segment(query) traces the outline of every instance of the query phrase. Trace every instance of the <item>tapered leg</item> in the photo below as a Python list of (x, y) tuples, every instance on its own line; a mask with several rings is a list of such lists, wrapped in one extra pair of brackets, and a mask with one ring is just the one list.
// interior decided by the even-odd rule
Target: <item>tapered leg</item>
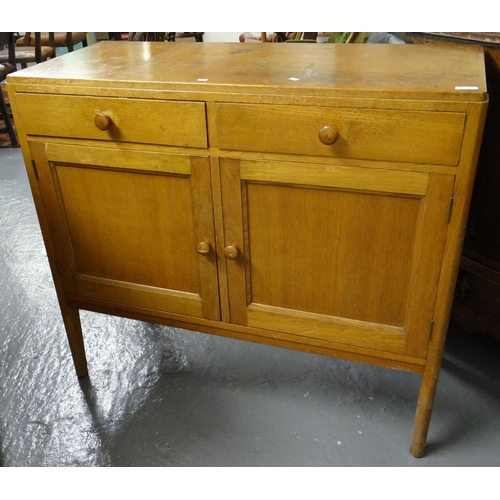
[(424, 455), (424, 451), (431, 417), (432, 409), (437, 386), (439, 371), (439, 367), (427, 365), (423, 377), (420, 389), (415, 419), (410, 452), (415, 457), (420, 458)]
[(80, 319), (79, 310), (74, 308), (70, 308), (64, 304), (60, 304), (64, 323), (76, 371), (78, 377), (84, 377), (88, 375), (88, 370), (83, 338)]

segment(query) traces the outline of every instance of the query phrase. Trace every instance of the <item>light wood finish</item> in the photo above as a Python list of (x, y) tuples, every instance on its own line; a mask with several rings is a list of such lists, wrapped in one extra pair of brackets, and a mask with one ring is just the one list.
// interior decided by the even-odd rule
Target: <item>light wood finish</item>
[(107, 298), (119, 303), (150, 305), (159, 309), (167, 309), (181, 314), (218, 319), (219, 315), (215, 257), (197, 255), (198, 241), (214, 242), (212, 208), (208, 163), (208, 158), (161, 154), (124, 152), (111, 157), (108, 151), (97, 148), (84, 148), (31, 142), (31, 153), (36, 163), (41, 187), (46, 190), (45, 204), (51, 227), (64, 228), (52, 236), (58, 243), (56, 247), (65, 288), (72, 293)]
[[(58, 92), (59, 87), (69, 85), (68, 94), (78, 92), (78, 88), (84, 86), (86, 95), (94, 89), (125, 89), (130, 92), (138, 88), (143, 91), (152, 89), (211, 92), (229, 95), (227, 85), (235, 86), (229, 92), (277, 95), (383, 98), (428, 99), (483, 102), (486, 89), (482, 51), (462, 50), (451, 47), (349, 44), (273, 44), (203, 43), (191, 48), (191, 44), (178, 44), (171, 50), (156, 42), (133, 43), (109, 41), (97, 43), (68, 57), (49, 60), (40, 71), (30, 68), (15, 77), (18, 84), (41, 84), (46, 92)], [(462, 61), (465, 56), (470, 62), (470, 69), (464, 74)], [(454, 90), (458, 86), (477, 86), (478, 90)], [(50, 89), (45, 86), (48, 82), (57, 87)], [(436, 73), (436, 60), (441, 67)], [(97, 59), (103, 64), (94, 64)]]
[[(410, 451), (417, 457), (423, 453), (444, 345), (487, 102), (481, 51), (407, 46), (256, 44), (164, 44), (104, 42), (47, 63), (9, 76), (8, 87), (32, 189), (78, 374), (86, 374), (83, 340), (75, 312), (81, 308), (424, 374)], [(477, 90), (454, 89), (462, 85), (475, 85)], [(98, 57), (103, 65), (90, 64)]]
[(500, 341), (500, 147), (499, 134), (500, 112), (500, 32), (414, 32), (407, 34), (407, 43), (455, 44), (464, 47), (474, 43), (484, 48), (489, 101), (488, 113), (484, 131), (468, 222), (451, 319), (463, 329), (471, 333), (489, 334)]
[[(332, 168), (325, 166), (221, 160), (226, 242), (241, 249), (245, 257), (228, 264), (229, 281), (236, 289), (230, 296), (231, 319), (241, 324), (340, 341), (338, 335), (345, 339), (348, 325), (357, 332), (350, 343), (424, 357), (427, 343), (419, 341), (421, 331), (432, 319), (440, 265), (447, 227), (447, 214), (454, 181), (452, 176), (404, 172), (389, 173), (376, 169)], [(387, 333), (387, 346), (383, 343)]]
[(62, 315), (72, 356), (74, 361), (75, 369), (78, 377), (84, 377), (88, 375), (88, 370), (83, 337), (80, 319), (79, 310), (75, 308), (68, 307), (65, 302), (61, 301), (60, 303)]
[(134, 142), (203, 148), (207, 147), (207, 139), (205, 109), (204, 103), (171, 101), (156, 101), (144, 99), (116, 99), (53, 95), (43, 96), (32, 94), (19, 94), (18, 105), (23, 116), (42, 115), (44, 120), (29, 120), (25, 125), (27, 132), (32, 135), (58, 136), (124, 142)]
[[(219, 135), (219, 147), (223, 149), (336, 157), (454, 165), (458, 162), (465, 118), (465, 113), (412, 112), (404, 110), (360, 110), (354, 109), (293, 106), (263, 106), (259, 105), (223, 103), (217, 105), (217, 128)], [(339, 137), (332, 133), (328, 147), (321, 139), (321, 132), (326, 127), (333, 128)], [(435, 127), (441, 131), (439, 135), (435, 133)]]

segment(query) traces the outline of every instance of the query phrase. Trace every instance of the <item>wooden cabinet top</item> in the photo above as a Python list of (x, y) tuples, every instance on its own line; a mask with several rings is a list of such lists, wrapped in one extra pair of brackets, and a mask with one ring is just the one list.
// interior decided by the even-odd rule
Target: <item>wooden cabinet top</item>
[(500, 32), (411, 32), (406, 34), (408, 40), (418, 39), (422, 41), (434, 41), (465, 42), (498, 45), (500, 46)]
[(8, 81), (17, 84), (57, 85), (60, 93), (68, 93), (73, 86), (216, 92), (236, 91), (263, 94), (281, 94), (314, 96), (436, 99), (480, 101), (486, 98), (483, 51), (481, 47), (471, 46), (408, 45), (308, 44), (210, 43), (182, 44), (151, 42), (100, 42), (90, 47), (67, 54), (10, 75)]

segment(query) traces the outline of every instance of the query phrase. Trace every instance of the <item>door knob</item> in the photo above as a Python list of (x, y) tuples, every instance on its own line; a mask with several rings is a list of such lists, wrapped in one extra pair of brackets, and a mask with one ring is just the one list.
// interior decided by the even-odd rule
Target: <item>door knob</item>
[(108, 130), (112, 123), (112, 118), (109, 116), (103, 113), (99, 113), (95, 116), (94, 121), (97, 128), (103, 131), (104, 131)]
[(196, 248), (198, 253), (201, 255), (207, 255), (210, 253), (211, 249), (211, 248), (210, 244), (206, 241), (203, 241), (198, 243)]
[(333, 127), (329, 126), (325, 126), (320, 130), (318, 135), (321, 142), (326, 145), (330, 145), (334, 144), (337, 140), (339, 135), (338, 133)]
[(239, 254), (239, 250), (236, 246), (232, 245), (231, 245), (224, 247), (224, 253), (227, 259), (233, 260), (237, 259)]

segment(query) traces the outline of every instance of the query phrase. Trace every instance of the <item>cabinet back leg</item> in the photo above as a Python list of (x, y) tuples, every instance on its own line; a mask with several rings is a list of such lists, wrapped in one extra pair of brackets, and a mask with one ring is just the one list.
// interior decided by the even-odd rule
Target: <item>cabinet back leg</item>
[(88, 375), (88, 370), (83, 338), (80, 319), (79, 310), (61, 304), (61, 310), (69, 344), (75, 367), (78, 377), (84, 377)]

